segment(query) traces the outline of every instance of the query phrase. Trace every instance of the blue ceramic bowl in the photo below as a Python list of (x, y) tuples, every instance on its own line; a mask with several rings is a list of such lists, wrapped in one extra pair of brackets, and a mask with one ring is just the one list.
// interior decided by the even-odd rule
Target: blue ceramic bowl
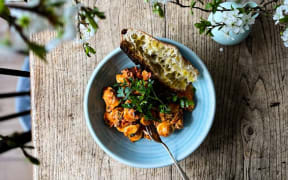
[[(156, 168), (170, 165), (173, 163), (165, 149), (159, 144), (145, 139), (132, 143), (121, 133), (114, 128), (110, 128), (105, 125), (103, 120), (103, 116), (105, 109), (105, 105), (102, 99), (102, 89), (107, 86), (111, 85), (115, 83), (115, 75), (125, 68), (135, 66), (135, 64), (122, 52), (120, 48), (117, 48), (102, 60), (101, 62), (94, 71), (90, 79), (85, 93), (84, 108), (87, 125), (96, 143), (109, 155), (113, 158), (125, 164), (136, 167), (145, 168)], [(194, 84), (196, 91), (196, 109), (191, 113), (188, 112), (184, 113), (184, 129), (175, 132), (167, 138), (161, 138), (166, 143), (177, 160), (179, 161), (185, 158), (195, 151), (204, 140), (208, 133), (212, 125), (215, 112), (215, 91), (211, 77), (206, 67), (196, 54), (188, 48), (181, 44), (171, 40), (162, 38), (159, 38), (160, 40), (177, 46), (180, 50), (183, 56), (187, 59), (199, 70), (200, 74), (199, 78)]]

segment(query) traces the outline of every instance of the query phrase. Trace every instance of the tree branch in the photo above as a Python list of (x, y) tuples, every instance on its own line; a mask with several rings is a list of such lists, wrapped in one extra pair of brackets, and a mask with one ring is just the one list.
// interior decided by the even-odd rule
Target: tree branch
[[(183, 8), (191, 8), (191, 6), (181, 4), (179, 1), (179, 0), (178, 1), (174, 2), (176, 1), (169, 1), (170, 3), (175, 4)], [(212, 10), (208, 10), (200, 7), (195, 6), (193, 7), (192, 8), (192, 9), (196, 9), (200, 10), (204, 12), (212, 12)], [(219, 6), (223, 9), (220, 9), (216, 10), (222, 12), (227, 11), (231, 11), (231, 9), (227, 9), (223, 7)]]
[(179, 1), (180, 0), (176, 0), (176, 2), (174, 1), (169, 1), (169, 2), (177, 5), (183, 8), (190, 8), (190, 6), (181, 4)]
[(13, 4), (5, 4), (5, 6), (7, 6), (9, 8), (13, 9), (17, 9), (30, 12), (33, 13), (34, 13), (44, 18), (47, 18), (52, 25), (56, 25), (58, 24), (63, 25), (61, 24), (63, 23), (58, 21), (58, 17), (56, 16), (52, 13), (48, 11), (44, 8), (41, 5), (41, 4), (34, 6), (35, 7), (24, 6)]
[(31, 131), (27, 131), (29, 132), (19, 133), (15, 133), (9, 136), (1, 136), (0, 134), (0, 153), (2, 153), (10, 150), (16, 148), (22, 147), (27, 143), (31, 141)]

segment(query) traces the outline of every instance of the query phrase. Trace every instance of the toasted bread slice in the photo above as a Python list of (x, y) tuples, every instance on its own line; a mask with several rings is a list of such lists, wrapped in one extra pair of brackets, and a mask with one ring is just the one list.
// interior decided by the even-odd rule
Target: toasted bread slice
[(197, 69), (192, 66), (192, 64), (183, 57), (177, 47), (160, 41), (154, 38), (150, 35), (141, 31), (133, 29), (123, 29), (121, 32), (121, 42), (120, 47), (132, 60), (134, 62), (143, 66), (147, 69), (151, 71), (156, 78), (162, 83), (167, 86), (171, 89), (177, 91), (185, 91), (188, 85), (196, 80), (199, 73)]

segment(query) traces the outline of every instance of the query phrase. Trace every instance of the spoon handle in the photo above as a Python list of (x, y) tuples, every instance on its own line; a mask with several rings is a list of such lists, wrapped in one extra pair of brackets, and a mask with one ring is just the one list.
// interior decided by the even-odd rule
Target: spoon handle
[(165, 149), (166, 149), (169, 154), (169, 155), (174, 162), (174, 164), (176, 167), (178, 171), (181, 175), (183, 180), (189, 180), (189, 179), (185, 173), (182, 169), (178, 164), (176, 160), (165, 143), (161, 143)]

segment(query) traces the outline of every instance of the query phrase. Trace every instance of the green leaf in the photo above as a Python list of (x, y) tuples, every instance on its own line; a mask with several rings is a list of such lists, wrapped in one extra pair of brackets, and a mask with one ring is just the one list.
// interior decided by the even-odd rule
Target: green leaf
[(46, 56), (47, 52), (45, 48), (45, 46), (37, 44), (37, 43), (32, 42), (28, 42), (27, 44), (29, 49), (36, 55), (43, 60), (47, 61), (46, 60)]
[(132, 104), (122, 104), (121, 106), (124, 108), (129, 108), (129, 109), (133, 108)]
[(124, 88), (122, 87), (118, 89), (117, 92), (117, 97), (125, 97), (124, 90)]
[(167, 105), (162, 104), (160, 105), (159, 106), (160, 113), (170, 113), (171, 111), (169, 107), (167, 107)]
[(245, 14), (243, 13), (247, 14), (245, 10), (245, 8), (236, 8), (238, 9), (240, 13)]
[(277, 8), (281, 6), (281, 4), (277, 4), (279, 5), (276, 5), (272, 8), (276, 10)]
[(95, 49), (90, 46), (89, 43), (85, 43), (83, 44), (84, 50), (85, 52), (88, 57), (91, 57), (90, 52), (92, 54), (96, 54), (96, 53)]
[(132, 92), (132, 90), (128, 87), (126, 87), (125, 90), (125, 95), (126, 93), (124, 100), (127, 100), (130, 95)]
[(195, 7), (196, 3), (196, 1), (192, 0), (190, 5), (190, 9), (191, 15), (194, 15), (193, 8)]
[(10, 10), (9, 9), (5, 4), (5, 0), (0, 0), (0, 15), (4, 15), (5, 16), (10, 15)]
[(0, 14), (2, 14), (3, 13), (5, 8), (6, 8), (5, 4), (5, 0), (0, 0)]
[(161, 6), (160, 3), (154, 3), (152, 7), (152, 9), (153, 13), (157, 14), (161, 17), (164, 17), (164, 11)]
[(44, 1), (49, 3), (46, 4), (49, 6), (55, 7), (59, 7), (58, 8), (63, 6), (66, 2), (67, 1), (57, 1), (53, 2), (49, 1)]
[(101, 19), (105, 19), (106, 17), (104, 13), (105, 12), (98, 11), (100, 10), (96, 7), (94, 7), (92, 11), (92, 13), (96, 15), (97, 17)]
[(95, 22), (94, 18), (89, 15), (86, 14), (86, 17), (88, 21), (92, 28), (96, 31), (98, 30), (98, 25), (96, 21)]
[(198, 0), (198, 2), (200, 2), (203, 6), (204, 4), (204, 2), (202, 0)]
[(177, 95), (176, 95), (172, 97), (172, 101), (175, 102), (177, 101), (178, 97)]
[(195, 104), (193, 100), (187, 100), (188, 106), (194, 106)]
[(285, 15), (284, 18), (280, 19), (279, 22), (282, 23), (287, 23), (288, 21), (288, 15)]
[(26, 149), (21, 148), (22, 151), (26, 158), (32, 163), (36, 165), (40, 165), (40, 164), (39, 160), (29, 154), (24, 150)]
[(29, 26), (30, 22), (30, 18), (27, 16), (23, 16), (17, 19), (17, 24), (21, 26), (23, 28), (27, 28)]
[(12, 44), (11, 40), (9, 39), (11, 38), (6, 37), (5, 38), (0, 40), (0, 44), (4, 45), (5, 46), (11, 46)]
[(185, 103), (184, 99), (180, 99), (180, 107), (183, 108), (185, 107)]
[(205, 9), (209, 10), (212, 9), (212, 4), (211, 3), (207, 3), (205, 6)]
[(211, 27), (212, 26), (211, 22), (204, 19), (200, 19), (202, 20), (198, 23), (195, 23), (194, 26), (199, 29), (199, 33), (202, 34), (205, 32), (207, 32), (204, 34), (208, 35), (206, 34), (210, 35), (212, 34), (211, 31), (212, 30)]
[(196, 3), (196, 1), (192, 0), (190, 6), (191, 9), (195, 7)]

